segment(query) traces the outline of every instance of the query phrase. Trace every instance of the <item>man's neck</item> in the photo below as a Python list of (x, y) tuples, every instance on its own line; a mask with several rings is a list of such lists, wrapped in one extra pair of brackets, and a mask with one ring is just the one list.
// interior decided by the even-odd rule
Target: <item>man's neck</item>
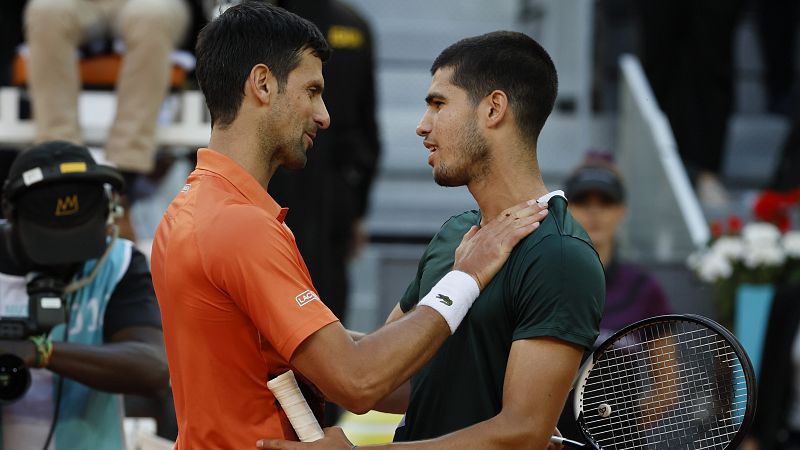
[(468, 188), (478, 204), (482, 215), (482, 223), (492, 220), (504, 210), (527, 200), (536, 199), (548, 193), (547, 189), (542, 179), (535, 157), (512, 158), (508, 157), (500, 158), (495, 157), (488, 173), (480, 179), (469, 184)]
[(230, 158), (252, 175), (266, 191), (270, 180), (279, 165), (268, 163), (271, 155), (263, 154), (256, 136), (253, 132), (248, 133), (240, 130), (244, 125), (235, 122), (226, 128), (215, 127), (212, 131), (209, 143), (209, 148)]

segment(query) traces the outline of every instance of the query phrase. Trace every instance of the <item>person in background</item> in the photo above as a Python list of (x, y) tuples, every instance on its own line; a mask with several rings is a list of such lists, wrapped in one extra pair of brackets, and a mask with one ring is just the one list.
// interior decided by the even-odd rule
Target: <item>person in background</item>
[(734, 31), (747, 0), (636, 0), (640, 12), (642, 44), (642, 63), (659, 105), (669, 120), (683, 162), (703, 205), (710, 208), (724, 208), (729, 205), (730, 197), (721, 180), (722, 167), (728, 123), (734, 100)]
[(76, 55), (78, 48), (86, 42), (109, 36), (120, 37), (125, 46), (123, 60), (117, 85), (117, 110), (104, 147), (107, 158), (130, 180), (141, 174), (149, 173), (155, 165), (157, 119), (160, 108), (168, 90), (171, 64), (169, 55), (180, 43), (189, 24), (190, 13), (185, 0), (29, 0), (24, 17), (25, 35), (30, 54), (28, 59), (29, 85), (32, 101), (36, 142), (57, 139), (77, 143), (82, 142), (78, 116), (78, 98), (80, 83)]
[[(575, 218), (587, 231), (604, 267), (606, 286), (606, 300), (596, 346), (622, 328), (632, 323), (649, 317), (671, 313), (672, 309), (664, 292), (656, 278), (640, 266), (620, 260), (617, 250), (616, 234), (627, 213), (625, 201), (626, 193), (622, 177), (609, 154), (600, 152), (590, 152), (585, 159), (569, 176), (563, 186), (569, 202), (569, 209)], [(571, 398), (565, 405), (558, 427), (565, 437), (582, 441), (582, 436), (574, 422)]]
[[(122, 397), (116, 393), (159, 395), (168, 388), (168, 372), (159, 312), (145, 257), (128, 241), (117, 237), (113, 220), (117, 214), (116, 200), (123, 178), (113, 169), (95, 163), (87, 148), (62, 141), (53, 141), (36, 145), (20, 154), (13, 163), (3, 189), (3, 235), (0, 241), (0, 317), (4, 323), (26, 317), (30, 301), (41, 293), (48, 293), (50, 301), (58, 294), (66, 303), (67, 325), (63, 321), (41, 334), (0, 339), (0, 355), (17, 358), (30, 370), (32, 382), (28, 391), (16, 402), (3, 404), (0, 414), (0, 450), (80, 449), (124, 450)], [(38, 325), (44, 317), (36, 316)]]
[(606, 301), (600, 326), (599, 343), (611, 336), (616, 331), (631, 323), (649, 317), (671, 313), (672, 309), (664, 291), (654, 276), (638, 265), (620, 260), (617, 250), (616, 235), (627, 213), (625, 188), (622, 177), (609, 154), (600, 152), (591, 152), (566, 180), (564, 190), (569, 202), (570, 211), (576, 219), (587, 231), (604, 267), (606, 282)]

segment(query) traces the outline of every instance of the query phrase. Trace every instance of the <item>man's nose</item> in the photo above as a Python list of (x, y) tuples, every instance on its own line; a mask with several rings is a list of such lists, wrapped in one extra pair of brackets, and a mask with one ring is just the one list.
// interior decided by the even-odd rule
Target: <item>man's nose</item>
[(324, 101), (321, 101), (321, 108), (317, 112), (314, 119), (318, 126), (322, 129), (327, 129), (330, 125), (330, 117)]
[(422, 117), (420, 121), (416, 127), (416, 133), (418, 136), (425, 137), (430, 133), (431, 129), (431, 122), (427, 111)]

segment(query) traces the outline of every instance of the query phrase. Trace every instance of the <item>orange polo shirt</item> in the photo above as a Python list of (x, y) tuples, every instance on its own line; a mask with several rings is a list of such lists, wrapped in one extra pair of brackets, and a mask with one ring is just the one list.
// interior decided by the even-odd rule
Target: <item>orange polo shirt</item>
[(280, 207), (251, 175), (226, 156), (208, 149), (199, 149), (197, 167), (165, 213), (155, 235), (152, 254), (152, 278), (160, 307), (179, 430), (177, 449), (250, 449), (261, 438), (279, 437), (295, 439), (292, 431), (284, 429), (275, 405), (275, 399), (266, 386), (268, 378), (287, 371), (294, 351), (308, 336), (337, 319), (319, 299), (290, 229), (283, 223), (287, 210)]

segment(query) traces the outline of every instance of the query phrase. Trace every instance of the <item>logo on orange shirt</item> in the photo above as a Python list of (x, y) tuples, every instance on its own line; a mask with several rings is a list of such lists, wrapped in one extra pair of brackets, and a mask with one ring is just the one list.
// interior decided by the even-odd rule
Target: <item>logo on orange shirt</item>
[(317, 294), (310, 290), (307, 290), (302, 293), (296, 296), (295, 300), (296, 300), (297, 304), (301, 307), (309, 303), (314, 300), (319, 300)]

